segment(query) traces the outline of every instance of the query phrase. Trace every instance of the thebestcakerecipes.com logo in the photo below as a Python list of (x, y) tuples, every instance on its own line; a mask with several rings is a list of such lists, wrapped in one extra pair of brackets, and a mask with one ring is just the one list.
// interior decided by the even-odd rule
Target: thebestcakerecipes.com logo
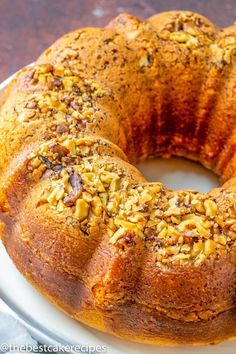
[(105, 346), (99, 345), (95, 346), (85, 345), (40, 345), (42, 344), (34, 345), (27, 344), (23, 345), (18, 345), (6, 343), (2, 343), (1, 345), (0, 343), (0, 353), (8, 353), (6, 352), (13, 353), (65, 353), (92, 354), (107, 353), (107, 347)]

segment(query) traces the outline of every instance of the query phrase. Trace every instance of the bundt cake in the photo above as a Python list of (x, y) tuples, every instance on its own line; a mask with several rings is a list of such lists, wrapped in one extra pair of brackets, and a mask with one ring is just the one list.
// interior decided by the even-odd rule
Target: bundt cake
[[(64, 36), (43, 53), (33, 67), (22, 69), (7, 87), (1, 100), (0, 137), (0, 212), (2, 240), (10, 256), (24, 276), (43, 294), (67, 314), (90, 326), (126, 339), (155, 344), (169, 344), (182, 343), (203, 344), (216, 343), (236, 336), (236, 56), (236, 26), (221, 30), (200, 15), (189, 12), (170, 12), (155, 15), (146, 21), (122, 13), (105, 28), (83, 28)], [(190, 190), (172, 191), (160, 183), (148, 183), (137, 169), (130, 164), (151, 157), (183, 156), (198, 161), (221, 176), (222, 186), (205, 194)]]

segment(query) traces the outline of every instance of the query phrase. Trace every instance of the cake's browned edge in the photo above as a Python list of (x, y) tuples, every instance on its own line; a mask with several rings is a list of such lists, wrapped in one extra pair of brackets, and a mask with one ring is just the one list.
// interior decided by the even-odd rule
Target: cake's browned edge
[[(116, 306), (112, 309), (96, 306), (91, 295), (91, 290), (85, 286), (77, 279), (57, 271), (53, 267), (46, 264), (40, 259), (37, 259), (30, 249), (18, 244), (20, 241), (16, 239), (5, 240), (4, 243), (8, 250), (9, 254), (18, 268), (30, 282), (34, 286), (49, 300), (58, 307), (73, 318), (102, 331), (110, 333), (119, 337), (144, 343), (167, 345), (188, 344), (202, 345), (218, 343), (230, 337), (235, 337), (235, 308), (233, 307), (207, 320), (200, 319), (193, 322), (189, 322), (173, 319), (155, 309), (144, 309), (141, 304), (129, 303), (122, 306)], [(224, 272), (218, 282), (218, 286), (220, 281), (225, 282), (228, 275), (228, 270), (225, 264), (229, 260), (221, 260), (221, 264), (217, 264), (216, 267), (225, 267)], [(181, 278), (183, 287), (186, 278), (190, 276), (187, 268), (183, 273)], [(209, 266), (202, 266), (201, 276), (212, 271)], [(148, 292), (145, 292), (143, 300), (145, 301), (148, 296)], [(191, 276), (194, 276), (195, 269), (191, 269)], [(116, 271), (122, 271), (114, 269), (114, 280), (116, 276)], [(172, 282), (175, 278), (175, 272), (172, 275)], [(151, 273), (154, 269), (146, 269)], [(184, 289), (182, 296), (186, 295)], [(132, 260), (128, 260), (129, 266)], [(209, 303), (213, 299), (209, 298)], [(9, 248), (9, 241), (11, 244)]]

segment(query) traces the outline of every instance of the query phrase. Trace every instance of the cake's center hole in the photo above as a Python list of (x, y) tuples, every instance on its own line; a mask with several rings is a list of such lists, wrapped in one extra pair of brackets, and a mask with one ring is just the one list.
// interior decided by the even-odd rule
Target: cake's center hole
[(204, 167), (200, 164), (183, 158), (173, 157), (168, 159), (156, 158), (144, 161), (138, 164), (137, 167), (143, 174), (149, 182), (161, 182), (169, 188), (174, 190), (187, 189), (193, 189), (203, 193), (205, 193), (212, 189), (220, 186), (218, 177), (212, 172)]

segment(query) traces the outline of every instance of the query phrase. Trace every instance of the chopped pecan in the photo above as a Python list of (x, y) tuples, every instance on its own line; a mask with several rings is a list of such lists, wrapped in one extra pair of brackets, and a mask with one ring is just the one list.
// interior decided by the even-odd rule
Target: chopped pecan
[(63, 166), (59, 164), (55, 165), (53, 165), (52, 168), (53, 171), (58, 172), (62, 170), (63, 168)]
[(47, 168), (52, 170), (56, 172), (60, 171), (63, 167), (60, 165), (59, 164), (55, 165), (47, 158), (43, 156), (39, 156), (39, 159), (45, 164)]
[(61, 134), (68, 131), (68, 127), (65, 125), (58, 125), (56, 128), (56, 132), (59, 134)]
[(71, 107), (76, 110), (80, 109), (79, 108), (79, 106), (77, 102), (73, 101), (71, 102), (70, 103)]
[(47, 168), (52, 169), (53, 165), (48, 158), (45, 157), (40, 155), (39, 158), (46, 166)]
[(51, 79), (51, 83), (56, 87), (60, 87), (62, 84), (62, 82), (60, 78), (56, 77), (52, 77)]
[(51, 147), (51, 151), (54, 153), (56, 153), (60, 156), (58, 157), (63, 157), (67, 155), (69, 152), (69, 151), (66, 147), (59, 144), (55, 144)]
[(76, 160), (76, 157), (65, 156), (65, 158), (64, 156), (62, 160), (65, 164), (69, 165), (70, 164), (74, 164)]
[(141, 212), (147, 212), (148, 210), (148, 205), (147, 204), (143, 204), (141, 208)]
[(78, 172), (73, 172), (70, 174), (69, 181), (71, 185), (72, 189), (72, 190), (69, 195), (66, 196), (63, 201), (64, 201), (65, 205), (70, 206), (74, 205), (76, 201), (80, 195), (83, 187), (81, 178)]

